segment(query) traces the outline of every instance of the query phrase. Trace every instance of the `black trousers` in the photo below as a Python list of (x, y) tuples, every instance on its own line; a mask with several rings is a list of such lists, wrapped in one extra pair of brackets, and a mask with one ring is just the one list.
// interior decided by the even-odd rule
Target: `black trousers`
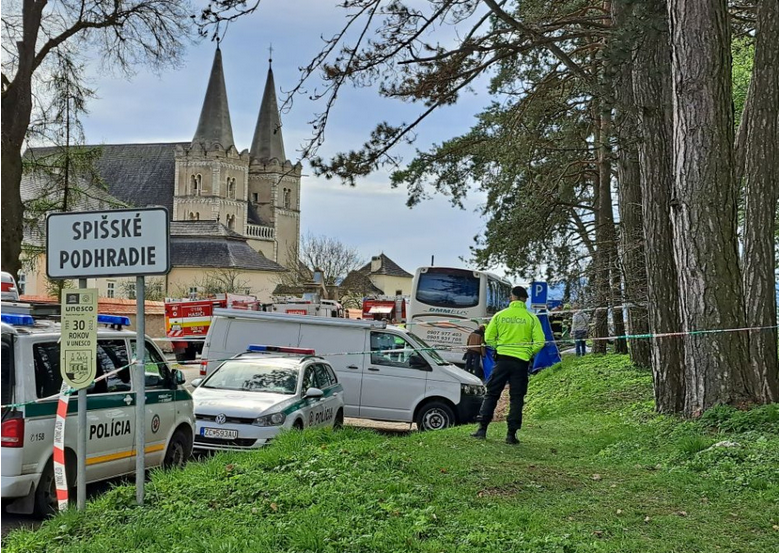
[(524, 398), (527, 392), (529, 362), (509, 356), (497, 355), (496, 362), (486, 386), (486, 393), (480, 411), (479, 421), (482, 426), (486, 426), (491, 422), (500, 396), (507, 382), (510, 387), (510, 403), (507, 421), (509, 431), (519, 430), (521, 426)]

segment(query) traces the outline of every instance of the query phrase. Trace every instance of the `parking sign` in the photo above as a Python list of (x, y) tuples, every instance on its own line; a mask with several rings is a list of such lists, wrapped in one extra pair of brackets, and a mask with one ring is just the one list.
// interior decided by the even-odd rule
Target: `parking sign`
[(531, 306), (535, 308), (541, 307), (545, 309), (548, 295), (548, 287), (546, 282), (533, 282), (531, 285)]

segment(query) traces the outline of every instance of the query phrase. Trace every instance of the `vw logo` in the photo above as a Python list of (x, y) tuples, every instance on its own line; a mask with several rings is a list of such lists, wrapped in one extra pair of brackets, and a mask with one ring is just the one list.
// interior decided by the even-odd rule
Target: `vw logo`
[(221, 413), (215, 417), (215, 423), (218, 424), (225, 424), (226, 420), (226, 415)]

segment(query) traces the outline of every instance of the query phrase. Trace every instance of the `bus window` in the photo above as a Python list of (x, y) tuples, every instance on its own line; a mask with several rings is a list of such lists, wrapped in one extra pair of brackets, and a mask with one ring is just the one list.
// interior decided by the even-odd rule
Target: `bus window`
[(415, 293), (416, 298), (419, 302), (438, 307), (450, 307), (459, 308), (474, 307), (479, 304), (480, 278), (469, 271), (459, 271), (451, 270), (444, 272), (434, 269), (428, 272), (420, 274), (417, 289)]

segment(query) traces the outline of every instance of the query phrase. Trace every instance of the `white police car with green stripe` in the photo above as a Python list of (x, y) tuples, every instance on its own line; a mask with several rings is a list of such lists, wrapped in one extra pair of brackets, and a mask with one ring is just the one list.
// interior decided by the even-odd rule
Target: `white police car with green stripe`
[[(57, 506), (53, 464), (55, 418), (62, 379), (60, 367), (60, 323), (50, 320), (33, 319), (30, 305), (2, 303), (2, 331), (2, 500), (7, 510), (16, 513), (35, 513), (41, 516), (53, 513)], [(136, 333), (120, 329), (131, 324), (127, 317), (98, 315), (98, 323), (107, 325), (97, 330), (97, 380), (87, 388), (87, 433), (86, 482), (90, 483), (135, 472), (136, 436), (136, 390), (130, 366), (136, 351)], [(183, 465), (191, 455), (194, 433), (193, 404), (181, 371), (171, 369), (155, 344), (148, 338), (145, 343), (145, 465), (149, 467)], [(70, 397), (64, 435), (66, 477), (72, 496), (76, 491), (77, 398), (75, 394)]]
[(344, 415), (343, 389), (329, 363), (321, 357), (315, 357), (312, 349), (251, 345), (247, 351), (224, 362), (206, 379), (196, 379), (192, 383), (196, 388), (193, 393), (196, 428), (194, 449), (203, 451), (252, 449), (265, 445), (282, 430), (329, 426), (342, 427)]

